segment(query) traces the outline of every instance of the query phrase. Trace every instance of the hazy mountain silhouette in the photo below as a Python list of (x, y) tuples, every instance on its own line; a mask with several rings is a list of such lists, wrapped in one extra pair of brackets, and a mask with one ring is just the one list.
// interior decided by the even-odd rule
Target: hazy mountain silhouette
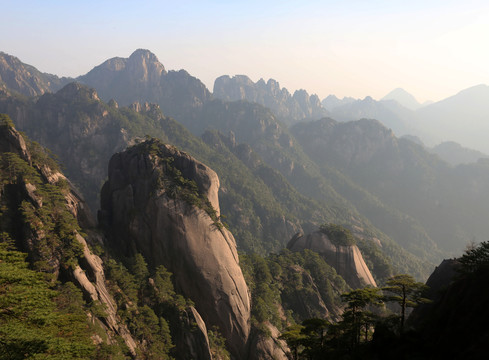
[(486, 135), (489, 134), (489, 86), (485, 85), (478, 85), (473, 87), (466, 89), (453, 96), (422, 108), (416, 112), (417, 118), (415, 119), (416, 127), (422, 131), (429, 134), (436, 142), (445, 141), (454, 141), (459, 143), (463, 146), (471, 148), (485, 153), (489, 153), (489, 142)]
[(350, 97), (344, 97), (341, 99), (338, 98), (334, 95), (330, 95), (323, 99), (321, 103), (324, 108), (329, 111), (331, 111), (337, 107), (351, 103), (357, 100), (357, 99)]
[(347, 104), (336, 107), (331, 111), (331, 117), (336, 120), (341, 121), (355, 121), (364, 118), (375, 119), (379, 121), (387, 127), (392, 129), (397, 136), (416, 133), (412, 125), (413, 119), (415, 115), (413, 111), (401, 105), (396, 100), (391, 100), (375, 101), (372, 97), (368, 96), (361, 100), (357, 100), (349, 102)]
[(441, 158), (452, 165), (467, 164), (476, 162), (480, 159), (485, 158), (489, 158), (489, 156), (481, 152), (472, 149), (466, 148), (455, 142), (451, 141), (447, 141), (439, 144), (432, 148), (430, 151), (436, 154)]
[(401, 88), (396, 88), (383, 97), (381, 100), (394, 100), (396, 101), (403, 106), (411, 110), (416, 110), (423, 106), (416, 99), (415, 97), (403, 89)]

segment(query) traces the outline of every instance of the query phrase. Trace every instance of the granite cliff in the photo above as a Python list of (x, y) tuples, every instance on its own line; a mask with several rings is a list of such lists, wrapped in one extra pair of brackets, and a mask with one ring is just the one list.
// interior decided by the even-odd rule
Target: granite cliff
[(367, 266), (359, 249), (356, 245), (345, 245), (337, 244), (322, 231), (317, 231), (307, 235), (298, 234), (289, 241), (287, 248), (293, 251), (301, 251), (305, 249), (311, 250), (323, 256), (330, 265), (334, 267), (338, 274), (342, 276), (350, 287), (355, 288), (360, 288), (368, 285), (376, 287), (376, 283), (368, 267)]
[(217, 193), (219, 182), (216, 173), (206, 166), (170, 145), (165, 145), (156, 140), (149, 140), (113, 156), (109, 165), (109, 178), (102, 190), (102, 207), (100, 218), (112, 247), (127, 257), (141, 252), (151, 266), (163, 265), (173, 273), (176, 290), (194, 301), (206, 324), (218, 326), (223, 335), (232, 354), (238, 358), (243, 354), (250, 330), (250, 295), (239, 265), (234, 236), (220, 223)]

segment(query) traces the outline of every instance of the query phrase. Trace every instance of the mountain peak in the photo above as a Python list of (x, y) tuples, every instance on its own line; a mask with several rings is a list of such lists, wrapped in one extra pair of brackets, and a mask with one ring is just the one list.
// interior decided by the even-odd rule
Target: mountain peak
[(152, 63), (159, 63), (159, 61), (156, 55), (150, 51), (146, 49), (137, 49), (129, 56), (129, 60), (136, 60), (138, 59), (148, 61)]
[(415, 110), (421, 107), (421, 105), (416, 99), (416, 98), (405, 90), (401, 88), (396, 88), (383, 97), (381, 100), (394, 100), (405, 107), (412, 110)]
[(96, 90), (85, 85), (81, 84), (77, 82), (73, 82), (68, 84), (56, 93), (56, 96), (66, 100), (77, 98), (84, 98), (94, 100), (100, 100), (96, 91)]

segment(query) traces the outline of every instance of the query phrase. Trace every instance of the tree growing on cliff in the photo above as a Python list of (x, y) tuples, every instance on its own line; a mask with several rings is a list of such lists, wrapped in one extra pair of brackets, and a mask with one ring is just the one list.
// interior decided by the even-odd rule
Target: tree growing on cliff
[(414, 308), (419, 304), (429, 302), (429, 300), (421, 296), (426, 291), (427, 287), (426, 285), (420, 282), (416, 282), (412, 276), (404, 274), (394, 276), (387, 280), (386, 284), (387, 286), (381, 289), (388, 294), (384, 295), (384, 300), (390, 302), (396, 302), (400, 307), (400, 322), (399, 329), (401, 335), (403, 333), (407, 307), (408, 308)]
[(331, 242), (337, 246), (348, 246), (355, 245), (356, 241), (350, 230), (347, 229), (340, 225), (332, 224), (324, 224), (320, 226), (320, 231), (326, 235), (327, 235)]
[(485, 241), (477, 245), (469, 247), (463, 255), (459, 260), (461, 267), (461, 271), (465, 273), (472, 273), (483, 267), (489, 267), (489, 241)]
[(352, 348), (357, 348), (361, 341), (362, 331), (367, 342), (371, 326), (374, 324), (376, 316), (370, 309), (373, 307), (382, 305), (382, 300), (379, 288), (367, 287), (362, 289), (357, 289), (345, 294), (341, 295), (343, 301), (347, 303), (347, 306), (343, 314), (343, 319), (339, 325), (343, 329), (344, 333), (348, 339)]

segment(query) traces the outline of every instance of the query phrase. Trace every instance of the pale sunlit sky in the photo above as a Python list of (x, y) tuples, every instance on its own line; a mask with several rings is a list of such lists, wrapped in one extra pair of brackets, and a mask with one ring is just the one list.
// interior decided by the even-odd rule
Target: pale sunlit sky
[(168, 70), (184, 69), (204, 82), (211, 91), (215, 78), (221, 75), (246, 74), (253, 80), (274, 78), (291, 92), (302, 88), (323, 98), (330, 94), (362, 98), (368, 95), (378, 99), (397, 87), (403, 87), (420, 101), (441, 99), (478, 84), (489, 84), (489, 1), (429, 1), (365, 1), (265, 1), (185, 1), (132, 1), (0, 0), (2, 19), (0, 23), (0, 50), (14, 56), (44, 72), (73, 77), (84, 74), (110, 57), (127, 57), (138, 48), (150, 49)]

